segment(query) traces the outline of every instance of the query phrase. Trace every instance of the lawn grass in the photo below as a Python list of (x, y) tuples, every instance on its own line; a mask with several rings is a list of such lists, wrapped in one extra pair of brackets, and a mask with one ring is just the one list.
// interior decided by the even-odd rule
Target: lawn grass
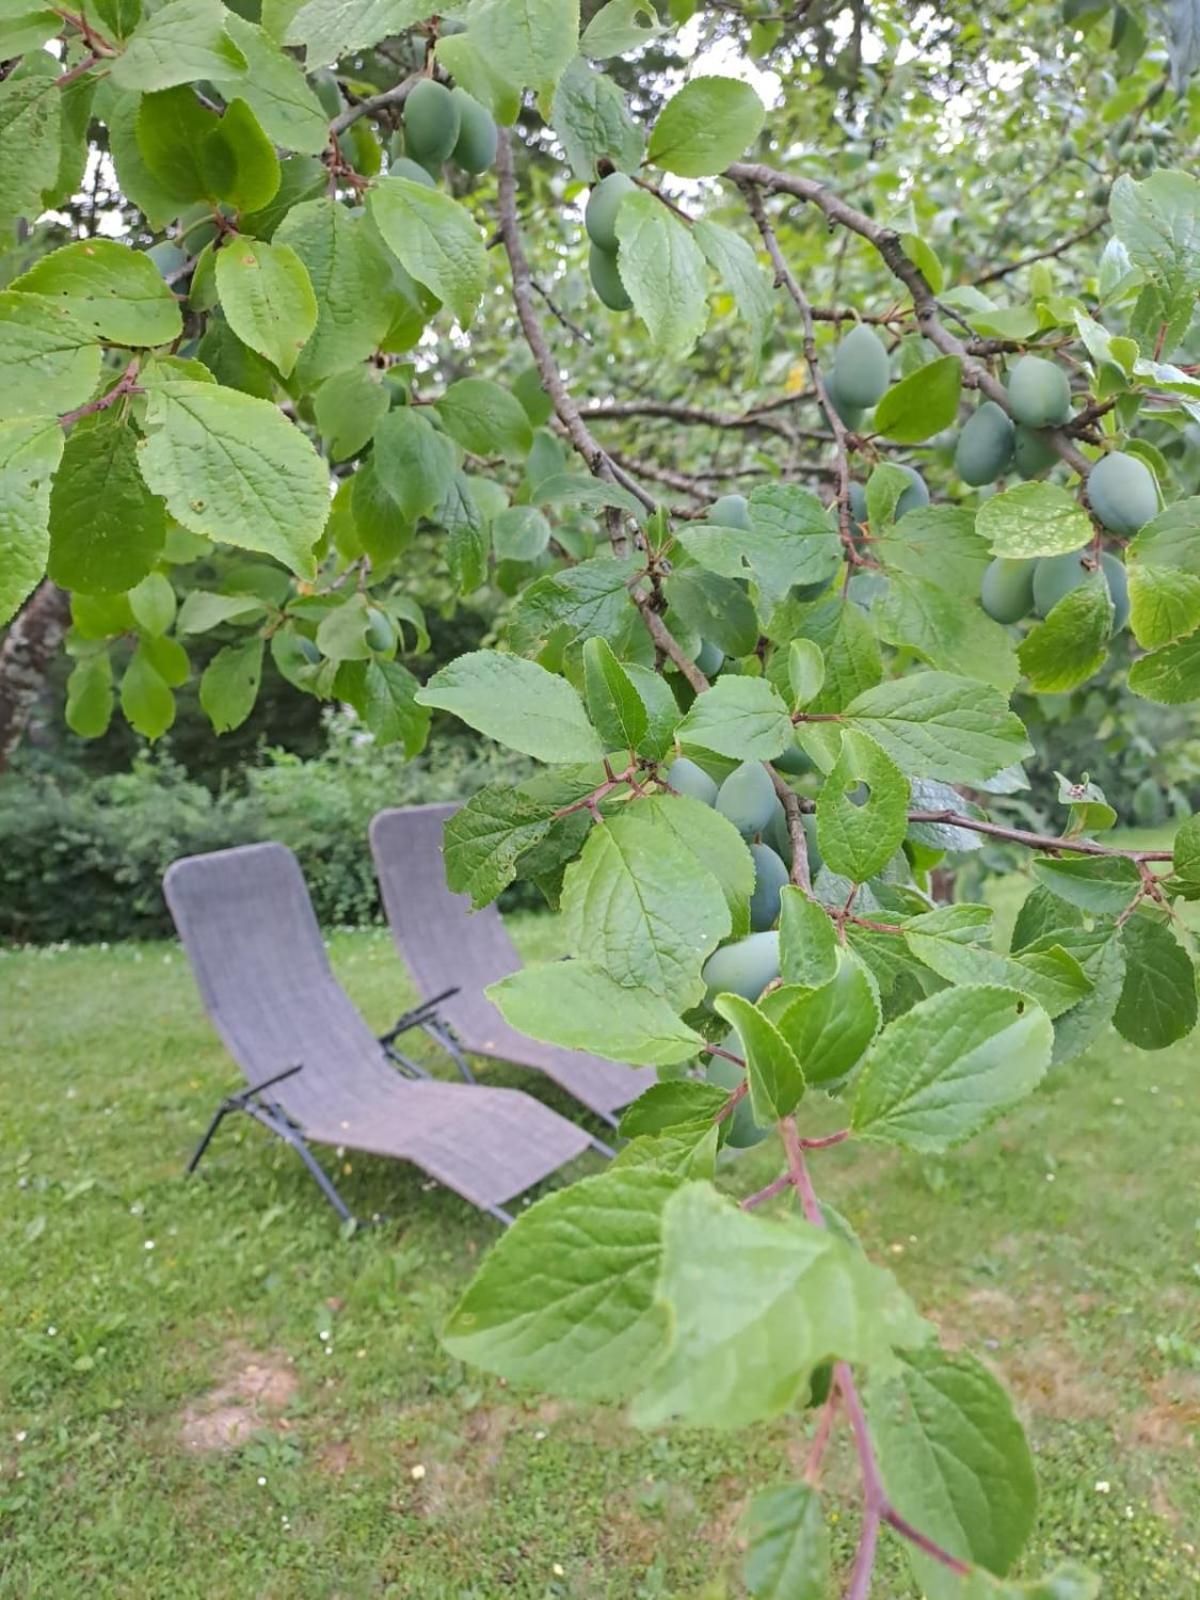
[[(293, 1155), (250, 1125), (225, 1124), (200, 1178), (184, 1182), (181, 1168), (215, 1101), (237, 1078), (204, 1018), (178, 947), (165, 944), (0, 954), (0, 1012), (5, 1022), (0, 1138), (2, 1284), (0, 1358), (0, 1596), (7, 1600), (117, 1597), (300, 1600), (389, 1595), (421, 1600), (715, 1600), (738, 1595), (737, 1516), (751, 1490), (786, 1476), (804, 1456), (803, 1423), (726, 1436), (632, 1433), (616, 1412), (579, 1409), (512, 1392), (447, 1358), (437, 1330), (496, 1226), (400, 1164), (353, 1157), (338, 1178), (353, 1207), (396, 1219), (349, 1242)], [(836, 1147), (819, 1157), (818, 1184), (951, 1339), (967, 1341), (1010, 1382), (1037, 1452), (1043, 1499), (1028, 1566), (1072, 1554), (1102, 1571), (1112, 1600), (1192, 1600), (1200, 1590), (1200, 1230), (1196, 1045), (1145, 1058), (1113, 1037), (967, 1149), (935, 1160)], [(411, 995), (385, 932), (335, 933), (333, 964), (374, 1025), (386, 1026)], [(842, 1552), (853, 1544), (854, 1507), (845, 1453), (833, 1456), (828, 1479)], [(747, 1191), (773, 1175), (778, 1158), (764, 1145), (731, 1166), (730, 1183)], [(524, 954), (552, 954), (553, 924), (527, 915), (512, 922)], [(874, 1600), (912, 1596), (901, 1562), (887, 1554)], [(530, 1084), (562, 1110), (569, 1104), (535, 1079), (498, 1069), (495, 1080)]]

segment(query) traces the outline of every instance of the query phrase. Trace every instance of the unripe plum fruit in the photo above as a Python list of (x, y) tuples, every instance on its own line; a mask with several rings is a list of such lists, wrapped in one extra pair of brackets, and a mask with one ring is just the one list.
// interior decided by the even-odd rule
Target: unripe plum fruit
[(760, 762), (744, 762), (719, 787), (715, 803), (716, 809), (730, 820), (744, 837), (752, 837), (766, 828), (778, 803), (771, 777)]

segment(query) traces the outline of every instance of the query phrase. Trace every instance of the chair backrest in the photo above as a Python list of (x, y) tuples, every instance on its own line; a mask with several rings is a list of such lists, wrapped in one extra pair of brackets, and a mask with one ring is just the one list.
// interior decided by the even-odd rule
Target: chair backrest
[(164, 877), (164, 893), (209, 1016), (250, 1083), (259, 1082), (300, 1061), (305, 1069), (270, 1092), (294, 1115), (328, 1108), (332, 1097), (370, 1087), (382, 1078), (394, 1080), (376, 1039), (332, 972), (301, 869), (292, 851), (277, 843), (262, 843), (184, 858), (172, 864)]
[(486, 986), (519, 969), (522, 964), (494, 904), (472, 912), (469, 895), (453, 893), (446, 883), (442, 838), (445, 822), (459, 808), (450, 803), (380, 811), (370, 824), (370, 841), (387, 918), (402, 956), (425, 998), (457, 985), (461, 992), (439, 1006), (439, 1012), (467, 1041), (494, 1033), (504, 1023), (483, 992)]

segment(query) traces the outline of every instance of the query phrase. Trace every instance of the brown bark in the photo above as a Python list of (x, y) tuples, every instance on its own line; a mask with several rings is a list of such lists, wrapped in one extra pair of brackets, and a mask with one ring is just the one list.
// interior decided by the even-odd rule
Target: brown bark
[(34, 707), (44, 687), (48, 670), (70, 622), (68, 594), (48, 579), (38, 586), (11, 625), (0, 647), (0, 773), (5, 769), (25, 730)]

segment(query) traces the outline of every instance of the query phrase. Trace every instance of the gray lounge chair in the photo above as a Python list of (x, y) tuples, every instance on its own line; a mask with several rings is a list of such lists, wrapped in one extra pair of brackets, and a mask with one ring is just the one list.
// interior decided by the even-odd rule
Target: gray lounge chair
[[(332, 973), (299, 863), (289, 849), (266, 842), (178, 860), (164, 874), (164, 893), (211, 1020), (251, 1086), (221, 1103), (188, 1167), (193, 1172), (225, 1114), (242, 1110), (295, 1148), (339, 1215), (350, 1221), (350, 1211), (308, 1147), (308, 1141), (404, 1159), (504, 1223), (512, 1219), (501, 1206), (591, 1146), (606, 1150), (581, 1129), (522, 1092), (403, 1078)], [(392, 1030), (397, 1035), (418, 1022), (425, 1008), (419, 1007)], [(413, 1066), (395, 1051), (400, 1066)]]
[(470, 1073), (462, 1051), (533, 1068), (546, 1074), (604, 1120), (615, 1124), (615, 1113), (657, 1080), (653, 1069), (636, 1068), (533, 1040), (513, 1029), (483, 992), (488, 985), (519, 969), (522, 964), (494, 905), (472, 913), (468, 896), (454, 893), (447, 887), (442, 850), (443, 826), (458, 807), (448, 803), (382, 811), (370, 823), (370, 841), (385, 910), (396, 944), (421, 993), (437, 1014), (423, 1016), (418, 1024), (445, 1044), (466, 1076)]

